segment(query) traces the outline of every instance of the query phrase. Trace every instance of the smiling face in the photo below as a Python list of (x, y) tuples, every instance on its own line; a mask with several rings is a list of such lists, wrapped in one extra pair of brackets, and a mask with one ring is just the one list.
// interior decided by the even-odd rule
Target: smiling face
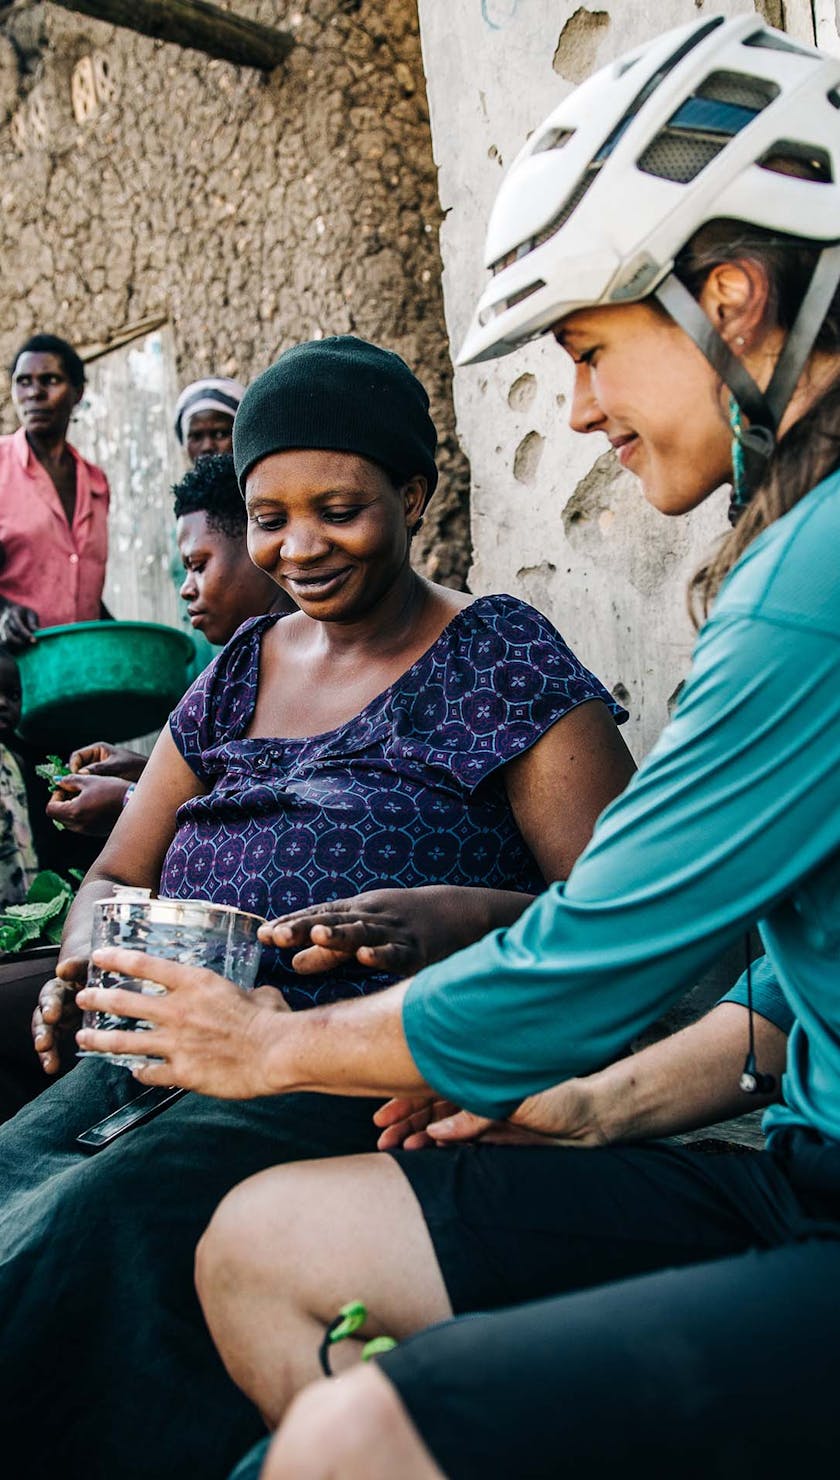
[(253, 561), (288, 592), (304, 613), (322, 621), (354, 621), (367, 614), (409, 568), (409, 529), (421, 515), (426, 482), (418, 477), (397, 490), (384, 469), (355, 454), (309, 450), (273, 453), (254, 466), (247, 478), (248, 547)]
[(12, 397), (19, 419), (26, 430), (38, 437), (55, 438), (66, 434), (72, 412), (82, 396), (84, 390), (72, 384), (60, 357), (55, 353), (26, 351), (18, 357), (12, 377)]
[(277, 595), (275, 584), (255, 567), (248, 554), (245, 536), (232, 536), (209, 522), (206, 512), (202, 510), (179, 516), (176, 526), (176, 538), (186, 574), (179, 594), (184, 601), (193, 627), (203, 632), (210, 643), (221, 644), (227, 642), (243, 621), (267, 611)]
[(723, 409), (724, 396), (714, 371), (687, 335), (660, 311), (643, 303), (581, 310), (568, 316), (557, 327), (554, 335), (576, 365), (570, 424), (578, 432), (603, 431), (616, 450), (620, 462), (640, 479), (646, 499), (663, 513), (677, 515), (690, 511), (731, 476), (731, 436)]

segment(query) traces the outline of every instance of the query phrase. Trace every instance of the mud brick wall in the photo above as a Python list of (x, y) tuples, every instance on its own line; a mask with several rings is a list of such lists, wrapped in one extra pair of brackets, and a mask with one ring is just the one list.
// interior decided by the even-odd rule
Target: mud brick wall
[[(352, 331), (400, 351), (427, 385), (441, 440), (441, 484), (416, 545), (416, 562), (434, 578), (461, 585), (469, 566), (468, 469), (455, 441), (449, 352), (443, 319), (438, 234), (440, 219), (415, 0), (306, 0), (292, 10), (271, 0), (235, 0), (238, 13), (293, 32), (296, 43), (287, 62), (267, 76), (29, 0), (0, 6), (0, 355), (7, 361), (21, 339), (38, 330), (55, 331), (84, 346), (104, 345), (131, 326), (161, 315), (172, 324), (181, 381), (212, 371), (249, 380), (289, 344), (311, 337)], [(2, 430), (16, 424), (3, 384)]]

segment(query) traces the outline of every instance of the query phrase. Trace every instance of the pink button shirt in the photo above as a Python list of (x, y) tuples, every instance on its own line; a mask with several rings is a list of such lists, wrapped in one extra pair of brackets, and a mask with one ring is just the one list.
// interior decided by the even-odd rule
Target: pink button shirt
[(41, 627), (99, 619), (107, 555), (108, 482), (102, 469), (84, 459), (73, 447), (69, 448), (76, 462), (76, 503), (72, 526), (68, 522), (53, 482), (28, 445), (23, 427), (12, 435), (0, 436), (0, 596), (35, 610)]

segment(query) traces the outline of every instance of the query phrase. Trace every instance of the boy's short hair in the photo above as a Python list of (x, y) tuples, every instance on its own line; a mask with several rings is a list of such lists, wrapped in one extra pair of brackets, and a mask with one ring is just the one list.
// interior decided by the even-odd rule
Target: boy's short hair
[(175, 518), (197, 512), (205, 512), (209, 526), (234, 539), (241, 539), (245, 533), (247, 522), (245, 507), (235, 474), (233, 457), (229, 454), (217, 454), (201, 457), (173, 488)]

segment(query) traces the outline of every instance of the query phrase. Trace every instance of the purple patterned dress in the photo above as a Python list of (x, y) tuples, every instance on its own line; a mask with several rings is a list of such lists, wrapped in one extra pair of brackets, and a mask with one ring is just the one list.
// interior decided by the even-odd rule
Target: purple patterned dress
[[(434, 644), (399, 678), (352, 719), (331, 731), (309, 738), (243, 738), (256, 705), (261, 637), (281, 616), (271, 615), (249, 620), (192, 686), (169, 719), (178, 750), (208, 792), (178, 809), (177, 832), (163, 864), (160, 893), (172, 897), (200, 897), (271, 917), (310, 905), (380, 888), (446, 884), (538, 893), (546, 883), (517, 828), (507, 797), (501, 767), (534, 744), (552, 724), (583, 701), (601, 699), (620, 723), (627, 714), (568, 648), (549, 621), (521, 601), (506, 595), (480, 598), (454, 616)], [(378, 990), (395, 979), (353, 964), (321, 977), (300, 977), (291, 970), (288, 953), (266, 950), (259, 979), (279, 985), (294, 1009)]]

